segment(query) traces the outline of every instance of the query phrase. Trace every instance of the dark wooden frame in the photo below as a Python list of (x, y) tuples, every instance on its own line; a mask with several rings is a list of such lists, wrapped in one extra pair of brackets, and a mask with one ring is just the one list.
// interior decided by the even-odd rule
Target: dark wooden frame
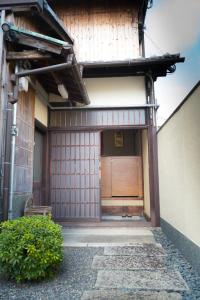
[(36, 129), (43, 134), (44, 138), (43, 143), (44, 141), (43, 147), (43, 151), (42, 158), (43, 156), (42, 173), (42, 186), (43, 184), (44, 188), (42, 188), (42, 196), (43, 200), (42, 201), (42, 205), (48, 205), (49, 203), (48, 197), (49, 195), (49, 189), (48, 185), (49, 175), (48, 177), (49, 171), (48, 173), (49, 165), (49, 153), (48, 148), (49, 150), (48, 144), (49, 144), (48, 140), (49, 140), (48, 128), (41, 123), (41, 122), (36, 119), (35, 120), (35, 129)]

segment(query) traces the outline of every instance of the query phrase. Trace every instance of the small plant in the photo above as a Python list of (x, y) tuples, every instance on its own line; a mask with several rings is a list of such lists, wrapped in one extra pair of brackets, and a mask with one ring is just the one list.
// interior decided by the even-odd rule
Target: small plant
[(0, 268), (1, 272), (11, 279), (14, 279), (18, 282), (29, 280), (43, 280), (41, 279), (52, 277), (59, 266), (63, 256), (62, 245), (63, 240), (61, 232), (61, 227), (53, 222), (49, 217), (41, 216), (32, 216), (30, 217), (22, 217), (15, 220), (6, 221), (0, 224)]

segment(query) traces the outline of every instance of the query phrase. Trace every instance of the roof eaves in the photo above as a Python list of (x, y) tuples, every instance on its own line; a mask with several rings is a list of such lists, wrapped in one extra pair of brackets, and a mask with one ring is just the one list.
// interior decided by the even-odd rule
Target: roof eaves
[(73, 40), (72, 38), (66, 29), (64, 25), (55, 13), (48, 4), (46, 0), (1, 0), (0, 3), (0, 10), (11, 10), (17, 13), (20, 12), (26, 12), (30, 11), (35, 13), (36, 14), (56, 32), (59, 36), (61, 38), (65, 41), (69, 42), (69, 43), (73, 44)]
[(92, 78), (93, 77), (108, 77), (121, 76), (119, 75), (126, 76), (144, 75), (147, 73), (151, 72), (155, 80), (158, 77), (167, 75), (167, 73), (171, 73), (175, 71), (174, 65), (180, 62), (184, 62), (185, 58), (180, 56), (180, 54), (176, 54), (172, 55), (166, 54), (168, 55), (153, 57), (145, 58), (141, 58), (123, 61), (101, 62), (84, 62), (80, 63), (84, 68), (84, 77)]

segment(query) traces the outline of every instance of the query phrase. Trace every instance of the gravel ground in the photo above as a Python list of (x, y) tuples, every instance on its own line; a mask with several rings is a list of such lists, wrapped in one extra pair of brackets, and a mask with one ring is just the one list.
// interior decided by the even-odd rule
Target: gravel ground
[(167, 254), (166, 264), (169, 269), (173, 269), (179, 271), (186, 282), (187, 283), (190, 290), (189, 292), (182, 292), (181, 294), (183, 298), (183, 300), (200, 300), (200, 277), (198, 274), (192, 267), (189, 263), (183, 256), (177, 248), (175, 248), (173, 244), (168, 240), (166, 236), (162, 231), (161, 229), (154, 229), (152, 231), (154, 235), (156, 242), (160, 243), (163, 247), (165, 250)]
[(33, 300), (31, 299), (40, 300), (79, 300), (84, 290), (90, 290), (94, 285), (96, 280), (97, 272), (91, 269), (91, 266), (94, 255), (102, 255), (104, 248), (65, 248), (64, 254), (64, 258), (60, 272), (54, 280), (42, 282), (43, 283), (29, 283), (17, 284), (13, 282), (8, 282), (2, 279), (0, 281), (0, 299), (3, 300), (11, 299), (24, 300)]
[[(40, 300), (80, 300), (81, 296), (84, 291), (93, 289), (97, 278), (97, 271), (91, 269), (92, 262), (94, 255), (103, 255), (104, 249), (102, 248), (65, 248), (64, 260), (59, 274), (53, 280), (40, 283), (30, 283), (18, 284), (0, 279), (0, 300), (8, 300), (15, 299), (20, 300), (31, 299)], [(200, 279), (197, 273), (192, 269), (190, 264), (186, 261), (180, 253), (166, 237), (160, 229), (154, 229), (153, 233), (157, 242), (161, 243), (168, 254), (166, 264), (170, 270), (178, 270), (187, 283), (190, 289), (190, 292), (182, 292), (183, 300), (200, 300)]]

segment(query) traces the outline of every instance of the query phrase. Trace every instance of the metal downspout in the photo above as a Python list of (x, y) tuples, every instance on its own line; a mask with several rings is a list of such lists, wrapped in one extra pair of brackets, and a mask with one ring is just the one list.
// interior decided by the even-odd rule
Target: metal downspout
[[(9, 188), (9, 202), (8, 215), (8, 219), (11, 220), (13, 219), (13, 193), (14, 185), (13, 187), (14, 181), (14, 172), (15, 154), (15, 149), (17, 132), (17, 128), (16, 124), (17, 118), (17, 102), (13, 104), (13, 117), (11, 129), (11, 152), (10, 165), (10, 169)], [(15, 73), (19, 72), (18, 71), (18, 65), (16, 65), (15, 68)], [(18, 80), (17, 78), (16, 80)]]

